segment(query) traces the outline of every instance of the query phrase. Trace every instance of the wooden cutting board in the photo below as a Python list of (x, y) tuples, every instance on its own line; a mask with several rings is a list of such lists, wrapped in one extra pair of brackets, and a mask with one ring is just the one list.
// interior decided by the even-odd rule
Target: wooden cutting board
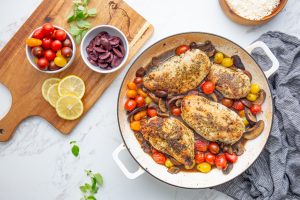
[[(75, 59), (71, 67), (63, 72), (52, 75), (42, 73), (34, 69), (27, 60), (25, 52), (25, 41), (34, 29), (46, 22), (51, 22), (68, 30), (69, 26), (66, 21), (67, 16), (69, 15), (72, 9), (72, 0), (44, 0), (41, 4), (3, 49), (0, 53), (0, 82), (6, 86), (10, 91), (12, 95), (12, 105), (10, 110), (6, 116), (0, 122), (0, 141), (6, 141), (10, 138), (18, 124), (23, 120), (31, 116), (41, 116), (64, 134), (70, 133), (75, 126), (79, 123), (82, 118), (74, 121), (67, 121), (58, 117), (55, 111), (42, 97), (41, 88), (43, 81), (51, 77), (63, 77), (72, 74), (79, 76), (85, 81), (86, 87), (86, 93), (83, 99), (85, 109), (85, 113), (91, 108), (105, 90), (122, 70), (122, 69), (110, 74), (105, 75), (94, 72), (86, 66), (80, 56), (79, 44), (77, 47), (77, 51)], [(130, 51), (127, 63), (137, 52), (141, 47), (149, 38), (153, 32), (153, 26), (124, 2), (120, 0), (111, 1), (109, 0), (91, 0), (88, 7), (96, 7), (98, 12), (96, 17), (89, 20), (93, 26), (104, 24), (110, 24), (116, 26), (124, 32), (129, 41)]]

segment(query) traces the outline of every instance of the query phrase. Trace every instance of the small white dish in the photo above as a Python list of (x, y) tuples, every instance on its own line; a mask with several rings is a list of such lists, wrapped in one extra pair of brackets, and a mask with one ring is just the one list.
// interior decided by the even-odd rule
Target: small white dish
[[(55, 28), (56, 29), (64, 30), (66, 32), (67, 36), (71, 41), (72, 45), (72, 50), (73, 52), (71, 58), (70, 58), (65, 66), (57, 70), (50, 71), (46, 70), (41, 70), (34, 61), (34, 57), (31, 52), (31, 48), (27, 45), (26, 46), (26, 55), (28, 60), (33, 67), (37, 70), (44, 73), (51, 74), (55, 74), (61, 72), (65, 70), (71, 65), (74, 60), (76, 53), (76, 45), (74, 40), (70, 34), (64, 29), (61, 27), (53, 25)], [(42, 28), (43, 27), (38, 27), (38, 28), (34, 30), (31, 34), (29, 38), (31, 38), (34, 32), (38, 29)]]
[[(81, 42), (80, 50), (81, 52), (81, 56), (86, 65), (91, 69), (96, 72), (105, 74), (114, 72), (121, 68), (126, 62), (128, 57), (129, 51), (129, 46), (128, 41), (126, 37), (122, 31), (115, 27), (110, 25), (101, 25), (95, 27), (87, 32), (86, 34), (83, 38)], [(91, 64), (87, 58), (88, 58), (88, 54), (86, 49), (92, 39), (94, 39), (100, 32), (106, 32), (110, 35), (119, 37), (123, 43), (124, 47), (125, 53), (124, 57), (122, 61), (117, 67), (110, 69), (103, 69), (96, 65)]]

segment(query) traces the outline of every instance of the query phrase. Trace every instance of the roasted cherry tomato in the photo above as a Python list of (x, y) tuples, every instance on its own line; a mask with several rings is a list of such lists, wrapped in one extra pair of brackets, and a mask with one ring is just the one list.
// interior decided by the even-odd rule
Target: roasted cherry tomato
[(137, 91), (137, 93), (141, 96), (145, 98), (147, 97), (147, 93), (146, 93), (140, 88), (138, 88)]
[(224, 58), (224, 54), (220, 52), (217, 52), (214, 57), (214, 62), (218, 64), (222, 63), (222, 62)]
[(37, 64), (39, 68), (39, 69), (44, 70), (46, 70), (48, 67), (49, 63), (47, 59), (45, 58), (39, 58), (37, 62)]
[(202, 90), (205, 94), (209, 94), (213, 93), (215, 88), (215, 84), (214, 83), (210, 81), (207, 81), (203, 83), (201, 88)]
[(148, 116), (151, 117), (157, 116), (157, 110), (154, 108), (148, 108), (147, 111)]
[(46, 50), (44, 53), (45, 58), (49, 61), (51, 61), (55, 59), (56, 55), (53, 51), (49, 49), (50, 50)]
[(70, 39), (65, 39), (63, 42), (63, 46), (66, 47), (68, 47), (72, 48), (72, 44)]
[(145, 110), (143, 111), (141, 111), (135, 114), (133, 118), (134, 118), (134, 120), (138, 121), (147, 116), (147, 111)]
[(252, 83), (254, 84), (251, 84), (250, 92), (254, 94), (258, 94), (260, 91), (260, 86), (258, 84)]
[(134, 110), (137, 104), (136, 101), (135, 101), (131, 99), (130, 99), (128, 100), (127, 100), (125, 104), (125, 108), (127, 111), (131, 111)]
[(230, 154), (226, 152), (225, 155), (225, 156), (228, 162), (229, 161), (230, 163), (234, 163), (238, 160), (238, 156), (233, 152), (232, 154)]
[(205, 154), (202, 152), (197, 152), (195, 156), (195, 161), (197, 164), (201, 163), (205, 161)]
[(35, 30), (32, 36), (34, 38), (42, 40), (43, 39), (45, 35), (41, 28), (36, 30)]
[(206, 153), (205, 154), (205, 161), (210, 164), (213, 165), (214, 165), (216, 157), (215, 155), (209, 152), (208, 152)]
[(254, 104), (250, 109), (253, 114), (257, 114), (261, 112), (261, 110), (262, 110), (260, 105)]
[(66, 32), (63, 30), (56, 30), (53, 35), (55, 39), (62, 41), (64, 41), (66, 38)]
[(39, 39), (33, 38), (29, 38), (26, 40), (26, 44), (30, 47), (36, 47), (41, 45), (42, 43), (43, 42)]
[(127, 90), (127, 93), (126, 94), (128, 98), (132, 98), (133, 99), (137, 97), (137, 93), (136, 90)]
[(239, 111), (244, 109), (245, 107), (243, 103), (241, 101), (237, 100), (235, 101), (234, 102), (232, 106), (235, 110)]
[(61, 52), (62, 56), (66, 58), (70, 58), (72, 56), (73, 52), (71, 48), (69, 47), (63, 47), (61, 50)]
[(158, 153), (153, 153), (152, 156), (153, 159), (156, 163), (161, 164), (165, 164), (166, 160), (166, 158), (164, 154), (157, 152)]
[(222, 169), (226, 169), (227, 165), (227, 161), (225, 156), (224, 154), (220, 154), (216, 156), (215, 163), (216, 167)]
[(47, 37), (48, 38), (43, 38), (42, 41), (42, 47), (45, 49), (50, 49), (51, 48), (52, 40), (51, 38)]
[(51, 36), (54, 31), (54, 26), (50, 23), (46, 23), (42, 26), (42, 30), (46, 36)]
[(227, 98), (223, 98), (221, 101), (221, 103), (225, 106), (229, 108), (232, 107), (233, 103), (233, 100)]
[(218, 144), (215, 142), (210, 142), (208, 146), (209, 151), (214, 154), (218, 154), (220, 152), (220, 148)]
[(177, 107), (173, 107), (172, 110), (172, 114), (175, 116), (180, 116), (181, 114), (181, 109)]
[(253, 102), (254, 101), (257, 99), (257, 95), (256, 94), (248, 93), (248, 95), (246, 97), (248, 100)]
[(135, 90), (137, 90), (137, 87), (135, 83), (133, 82), (129, 82), (127, 85), (128, 89)]
[(44, 54), (43, 48), (39, 46), (33, 48), (32, 49), (31, 53), (32, 51), (32, 55), (33, 55), (39, 58), (43, 56)]
[(175, 166), (174, 165), (170, 159), (168, 157), (165, 162), (165, 166), (168, 168)]
[(207, 173), (211, 171), (211, 165), (209, 163), (205, 162), (201, 163), (197, 165), (197, 170), (203, 173)]
[(140, 96), (138, 96), (135, 98), (136, 104), (137, 102), (137, 107), (140, 107), (145, 105), (145, 101), (144, 97)]
[(200, 140), (196, 140), (194, 144), (195, 150), (202, 152), (206, 152), (208, 148), (208, 144), (210, 144), (206, 141)]
[(182, 45), (178, 47), (177, 47), (175, 51), (176, 55), (180, 55), (180, 54), (184, 53), (190, 49), (191, 48), (187, 45)]
[(61, 41), (58, 40), (54, 40), (51, 44), (51, 48), (53, 51), (57, 51), (61, 49), (62, 48), (62, 44)]
[(130, 128), (134, 131), (139, 131), (141, 127), (140, 126), (140, 121), (134, 121), (130, 123)]
[(233, 65), (233, 61), (232, 58), (224, 58), (222, 61), (222, 65), (225, 67), (231, 67)]
[(140, 84), (143, 83), (143, 78), (141, 77), (136, 77), (134, 80), (135, 85), (136, 84)]

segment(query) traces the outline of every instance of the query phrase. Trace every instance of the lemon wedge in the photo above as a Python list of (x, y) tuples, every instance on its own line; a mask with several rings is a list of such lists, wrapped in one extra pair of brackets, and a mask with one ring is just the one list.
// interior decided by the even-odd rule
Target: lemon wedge
[(56, 107), (56, 103), (57, 101), (60, 97), (60, 96), (58, 92), (58, 86), (59, 84), (57, 83), (55, 84), (54, 84), (48, 89), (47, 96), (48, 101), (52, 107), (53, 105), (54, 109)]
[(70, 120), (74, 120), (78, 118), (82, 115), (84, 109), (82, 101), (77, 97), (73, 96), (64, 96), (59, 98), (56, 104), (56, 111), (60, 118), (61, 117), (63, 119)]
[(80, 78), (74, 75), (69, 75), (61, 80), (59, 83), (58, 88), (58, 92), (61, 97), (66, 96), (75, 96), (79, 98), (80, 99), (84, 96), (85, 90), (85, 86), (84, 81)]
[(42, 86), (42, 95), (46, 101), (49, 101), (48, 98), (47, 94), (50, 87), (55, 84), (58, 84), (60, 80), (59, 78), (51, 78), (46, 80), (45, 80)]

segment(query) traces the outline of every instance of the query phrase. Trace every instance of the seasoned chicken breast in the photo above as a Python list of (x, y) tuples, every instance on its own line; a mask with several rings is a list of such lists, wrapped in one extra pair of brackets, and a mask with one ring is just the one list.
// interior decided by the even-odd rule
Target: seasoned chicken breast
[(182, 111), (181, 115), (183, 120), (200, 135), (206, 139), (210, 141), (218, 141), (223, 142), (228, 144), (232, 144), (238, 141), (241, 137), (245, 130), (245, 127), (242, 118), (239, 117), (238, 114), (219, 103), (215, 102), (209, 100), (204, 97), (195, 95), (190, 95), (183, 98), (182, 104)]
[(168, 93), (173, 94), (177, 94), (184, 93), (198, 86), (202, 80), (206, 77), (209, 72), (210, 66), (210, 62), (209, 58), (205, 53), (198, 49), (192, 49), (179, 56), (174, 56), (162, 63), (157, 66), (152, 67), (149, 71), (145, 76), (143, 80), (144, 86), (151, 91), (160, 90), (168, 91)]
[(169, 118), (153, 117), (147, 120), (145, 119), (141, 121), (141, 132), (146, 140), (156, 149), (171, 156), (179, 162), (190, 168), (193, 167), (194, 161), (194, 135), (192, 131), (176, 118)]
[(223, 66), (217, 64), (213, 64), (209, 73), (208, 78), (210, 80), (215, 83), (216, 87), (216, 89), (222, 93), (225, 97), (232, 99), (237, 99), (241, 98), (246, 97), (250, 90), (250, 85), (251, 85), (249, 77), (244, 73), (241, 71), (237, 71), (233, 69), (227, 68)]

